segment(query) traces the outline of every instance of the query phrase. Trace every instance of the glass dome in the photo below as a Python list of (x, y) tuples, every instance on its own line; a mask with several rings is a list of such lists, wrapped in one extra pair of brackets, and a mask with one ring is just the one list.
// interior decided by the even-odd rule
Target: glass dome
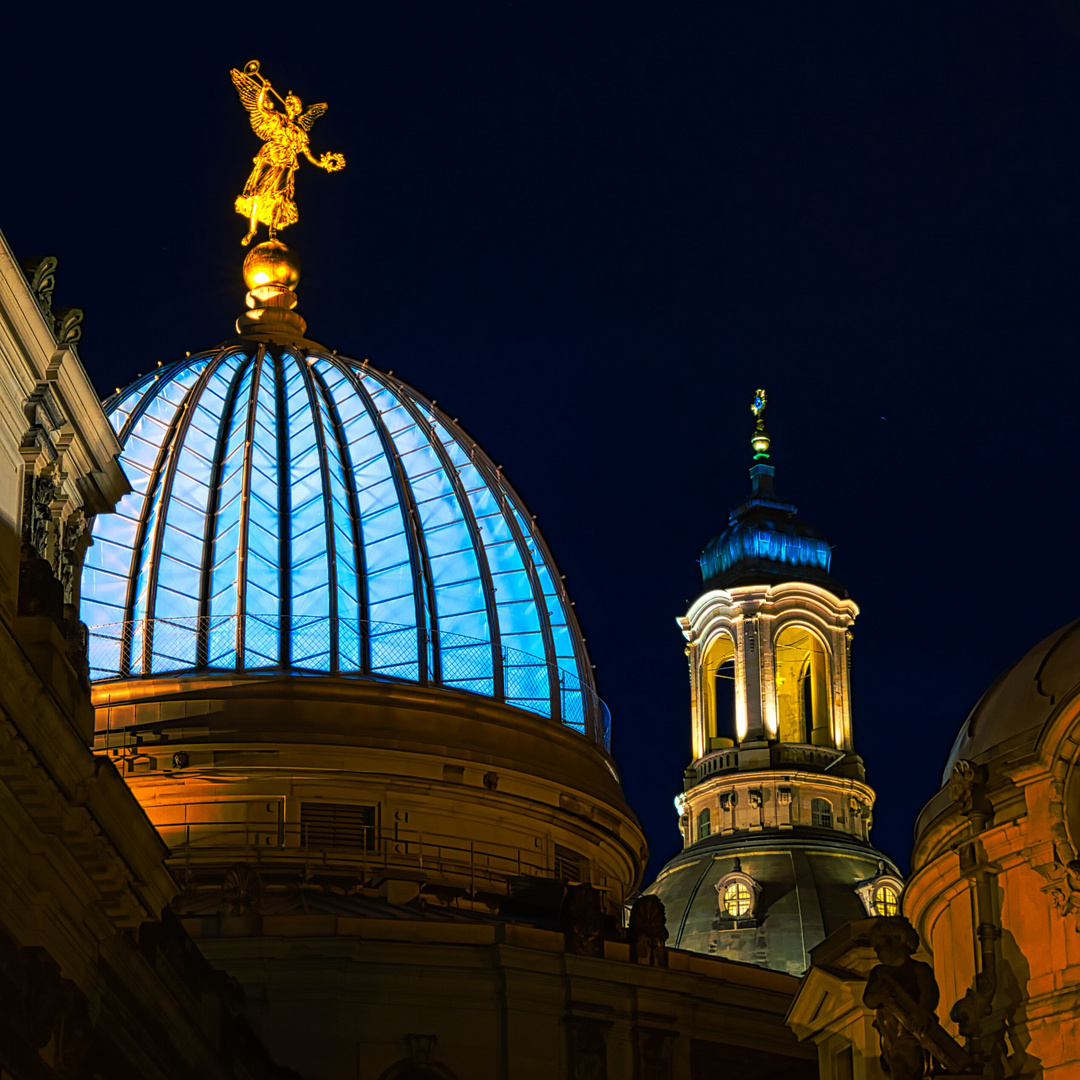
[(80, 618), (90, 627), (90, 675), (96, 681), (184, 672), (286, 670), (412, 681), (485, 696), (556, 720), (607, 745), (607, 711), (596, 696), (586, 650), (550, 554), (518, 497), (475, 443), (426, 399), (390, 375), (319, 349), (239, 342), (159, 368), (119, 393), (104, 405), (123, 448), (120, 460), (134, 490), (95, 524), (82, 578)]

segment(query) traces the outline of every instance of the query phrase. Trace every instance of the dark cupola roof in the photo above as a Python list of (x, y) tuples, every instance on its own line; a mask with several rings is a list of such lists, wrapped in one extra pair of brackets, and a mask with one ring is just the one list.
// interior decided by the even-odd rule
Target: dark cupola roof
[(774, 466), (768, 464), (770, 440), (762, 416), (767, 400), (765, 391), (757, 390), (751, 409), (755, 417), (755, 427), (751, 440), (755, 461), (750, 470), (752, 489), (749, 498), (731, 511), (728, 526), (707, 544), (699, 559), (704, 584), (708, 587), (727, 588), (734, 586), (782, 581), (803, 581), (824, 585), (835, 591), (842, 591), (830, 575), (831, 547), (820, 532), (797, 516), (797, 506), (780, 500), (774, 494)]

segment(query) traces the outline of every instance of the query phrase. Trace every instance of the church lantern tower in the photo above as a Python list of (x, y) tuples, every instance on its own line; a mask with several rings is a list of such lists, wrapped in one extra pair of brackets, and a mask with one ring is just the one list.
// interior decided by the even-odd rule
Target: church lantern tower
[(849, 919), (896, 913), (902, 884), (895, 866), (869, 843), (875, 796), (853, 744), (850, 679), (851, 629), (859, 609), (831, 575), (831, 549), (824, 536), (798, 517), (796, 506), (777, 498), (764, 415), (767, 394), (760, 389), (753, 400), (751, 495), (731, 512), (728, 527), (708, 544), (700, 558), (704, 589), (678, 623), (687, 641), (691, 694), (692, 760), (684, 775), (684, 790), (676, 799), (684, 850), (668, 863), (651, 889), (664, 900), (674, 945), (800, 974), (807, 967), (809, 949)]

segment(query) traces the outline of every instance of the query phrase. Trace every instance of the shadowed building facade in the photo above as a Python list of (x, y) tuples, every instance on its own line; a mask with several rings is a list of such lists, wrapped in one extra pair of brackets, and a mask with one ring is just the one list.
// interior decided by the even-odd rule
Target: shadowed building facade
[(79, 569), (92, 520), (108, 513), (129, 488), (117, 458), (120, 449), (75, 349), (82, 311), (52, 307), (57, 259), (32, 259), (20, 267), (0, 234), (0, 687), (0, 1075), (6, 1080), (195, 1080), (283, 1080), (289, 1074), (277, 1066), (250, 1029), (236, 985), (206, 963), (169, 908), (178, 886), (165, 864), (166, 849), (111, 761), (91, 753), (94, 723), (87, 669), (85, 627), (78, 621)]

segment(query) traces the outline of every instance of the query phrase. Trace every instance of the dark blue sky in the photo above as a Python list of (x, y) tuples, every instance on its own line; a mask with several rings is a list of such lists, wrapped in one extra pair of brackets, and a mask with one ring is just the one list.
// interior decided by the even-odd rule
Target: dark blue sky
[(766, 386), (778, 488), (835, 544), (833, 570), (862, 608), (854, 651), (855, 737), (879, 796), (874, 840), (906, 865), (915, 813), (934, 792), (955, 731), (990, 679), (1044, 635), (1080, 613), (1075, 365), (1080, 335), (1080, 47), (1074, 6), (1047, 2), (857, 3), (397, 3), (174, 8), (132, 20), (101, 8), (20, 5), (25, 21), (5, 28), (5, 168), (0, 179), (0, 225), (21, 257), (48, 251), (61, 257), (56, 303), (86, 308), (82, 358), (103, 395), (155, 364), (226, 338), (241, 307), (242, 220), (231, 210), (257, 145), (227, 74), (254, 56), (277, 87), (332, 106), (312, 132), (315, 151), (344, 151), (349, 168), (334, 177), (303, 168), (297, 182), (301, 221), (283, 235), (306, 261), (299, 302), (314, 339), (395, 372), (447, 408), (500, 465), (533, 511), (565, 575), (615, 721), (615, 752), (658, 863), (679, 845), (672, 802), (689, 755), (688, 686), (676, 619), (699, 588), (695, 557), (747, 490), (749, 395)]

